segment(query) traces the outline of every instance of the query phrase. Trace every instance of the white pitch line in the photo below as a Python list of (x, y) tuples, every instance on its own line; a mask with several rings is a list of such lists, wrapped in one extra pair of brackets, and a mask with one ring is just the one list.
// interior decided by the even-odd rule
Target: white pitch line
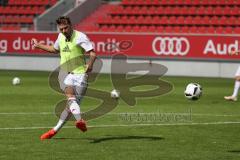
[[(122, 113), (108, 113), (104, 115), (123, 115), (127, 114), (128, 115), (139, 115), (137, 114), (144, 115), (165, 115), (163, 114), (169, 115), (167, 114), (174, 115), (172, 114), (177, 115), (184, 115), (201, 116), (218, 117), (240, 117), (240, 113), (239, 115), (222, 115), (206, 114), (201, 114), (195, 113), (197, 114), (191, 113), (177, 113), (171, 112), (173, 113), (169, 112), (166, 113), (162, 112), (164, 113), (158, 112), (156, 113), (152, 112), (148, 113), (140, 112), (126, 112)], [(55, 115), (55, 113), (53, 112), (0, 112), (0, 115)]]
[[(175, 123), (157, 124), (127, 124), (103, 125), (89, 125), (88, 128), (102, 128), (119, 127), (134, 127), (151, 126), (186, 126), (203, 125), (218, 125), (235, 124), (240, 124), (240, 121), (236, 122), (232, 121), (227, 121), (225, 122), (212, 122), (196, 123), (198, 122), (192, 123)], [(25, 130), (42, 129), (48, 129), (53, 127), (17, 127), (15, 128), (0, 128), (0, 130)], [(63, 128), (75, 128), (75, 126), (66, 126)]]
[(0, 112), (0, 115), (54, 115), (54, 113), (52, 112)]

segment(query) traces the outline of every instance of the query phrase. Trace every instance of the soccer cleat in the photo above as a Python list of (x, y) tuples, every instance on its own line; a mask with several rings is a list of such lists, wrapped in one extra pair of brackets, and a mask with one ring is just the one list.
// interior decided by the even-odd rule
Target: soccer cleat
[(230, 101), (237, 101), (237, 97), (229, 96), (225, 96), (224, 99)]
[(42, 135), (41, 135), (40, 139), (43, 140), (47, 139), (51, 139), (57, 132), (52, 129), (50, 130)]
[(78, 128), (83, 132), (87, 131), (87, 129), (86, 122), (82, 119), (81, 119), (77, 121), (76, 120), (75, 124), (77, 128)]

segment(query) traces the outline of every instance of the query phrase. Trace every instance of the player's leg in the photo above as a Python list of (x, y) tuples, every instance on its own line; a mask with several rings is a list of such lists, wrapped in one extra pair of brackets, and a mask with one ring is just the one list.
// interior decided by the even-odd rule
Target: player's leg
[(65, 124), (68, 117), (70, 113), (69, 109), (66, 107), (63, 111), (60, 116), (60, 118), (56, 126), (52, 129), (42, 135), (41, 136), (41, 140), (47, 139), (51, 139), (56, 133), (57, 135), (57, 133), (63, 126)]
[(232, 96), (233, 97), (237, 98), (240, 85), (240, 76), (237, 76), (235, 79), (234, 90)]
[[(60, 118), (55, 127), (52, 128), (52, 129), (45, 133), (40, 137), (43, 141), (45, 139), (49, 139), (51, 138), (63, 127), (67, 120), (69, 115), (70, 115), (71, 112), (70, 111), (68, 106), (66, 106), (66, 107), (63, 111), (60, 116)], [(65, 83), (71, 84), (71, 75), (63, 75), (58, 77), (59, 81), (60, 87), (64, 92), (66, 87), (67, 87)], [(60, 73), (59, 74), (60, 76)]]
[(85, 121), (81, 118), (80, 106), (79, 105), (77, 102), (77, 97), (76, 99), (75, 91), (74, 87), (69, 87), (71, 86), (67, 87), (65, 91), (65, 95), (67, 96), (68, 100), (68, 104), (70, 112), (72, 113), (76, 120), (76, 124), (75, 122), (76, 127), (80, 129), (81, 131), (85, 132), (87, 129)]
[[(81, 101), (82, 101), (87, 89), (88, 84), (87, 83), (87, 74), (79, 74), (81, 75), (76, 75), (75, 77), (74, 90), (76, 99), (79, 106), (80, 108)], [(78, 128), (83, 131), (86, 131), (87, 130), (86, 123), (82, 118), (79, 120), (75, 117), (77, 121), (76, 122), (75, 124), (77, 128)]]
[(65, 94), (68, 100), (68, 104), (70, 112), (72, 113), (76, 120), (80, 120), (81, 118), (80, 112), (80, 108), (77, 102), (77, 100), (75, 94), (74, 87), (72, 86), (68, 86), (65, 90)]
[(233, 93), (231, 96), (226, 96), (224, 97), (226, 100), (237, 101), (237, 98), (240, 86), (240, 67), (239, 67), (235, 75), (235, 81)]

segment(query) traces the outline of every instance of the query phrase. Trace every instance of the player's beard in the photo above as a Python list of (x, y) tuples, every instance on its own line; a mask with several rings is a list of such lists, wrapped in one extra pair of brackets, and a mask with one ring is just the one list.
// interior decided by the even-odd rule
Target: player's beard
[(67, 41), (70, 41), (71, 37), (73, 33), (73, 31), (72, 29), (69, 33), (65, 33), (64, 36), (65, 36)]

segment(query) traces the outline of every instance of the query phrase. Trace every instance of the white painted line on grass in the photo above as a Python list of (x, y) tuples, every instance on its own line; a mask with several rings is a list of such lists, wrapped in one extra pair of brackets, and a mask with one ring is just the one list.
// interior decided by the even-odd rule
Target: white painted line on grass
[[(144, 115), (162, 115), (164, 114), (169, 115), (167, 114), (174, 115), (172, 114), (177, 115), (184, 115), (201, 116), (218, 117), (240, 117), (240, 113), (239, 115), (234, 115), (228, 114), (224, 115), (223, 113), (223, 115), (219, 114), (213, 115), (215, 114), (209, 114), (187, 113), (168, 112), (161, 112), (163, 113), (159, 112), (156, 113), (152, 112), (149, 113), (145, 112), (147, 113), (141, 112), (124, 112), (120, 113), (108, 113), (104, 115), (126, 115), (124, 114), (132, 115), (130, 114), (135, 115), (139, 115), (137, 114)], [(53, 112), (0, 112), (0, 115), (55, 115), (55, 113)]]
[[(224, 122), (207, 122), (199, 123), (201, 122), (189, 123), (171, 123), (155, 124), (157, 123), (149, 124), (122, 124), (104, 125), (89, 125), (88, 128), (102, 128), (119, 127), (135, 127), (152, 126), (186, 126), (203, 125), (218, 125), (235, 124), (240, 124), (240, 121), (235, 121), (237, 122), (231, 121), (228, 121)], [(27, 127), (5, 128), (0, 128), (0, 130), (26, 130), (43, 129), (49, 129), (53, 127), (47, 126), (45, 127)], [(74, 126), (66, 126), (63, 128), (77, 128)]]
[(54, 113), (52, 112), (0, 112), (0, 115), (54, 115)]

